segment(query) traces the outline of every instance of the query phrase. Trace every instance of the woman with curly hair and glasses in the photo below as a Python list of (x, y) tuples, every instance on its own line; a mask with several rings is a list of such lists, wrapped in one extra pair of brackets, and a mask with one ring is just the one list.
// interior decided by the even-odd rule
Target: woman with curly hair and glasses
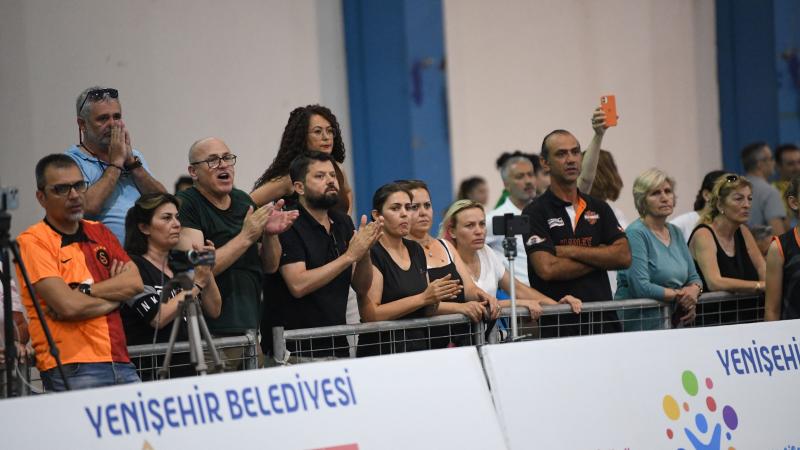
[(334, 165), (336, 171), (341, 194), (336, 209), (349, 214), (352, 203), (352, 191), (345, 175), (340, 166), (345, 161), (345, 147), (341, 135), (340, 126), (335, 116), (327, 107), (319, 105), (308, 105), (296, 108), (291, 112), (282, 136), (279, 150), (277, 155), (271, 164), (255, 183), (250, 195), (255, 203), (260, 206), (284, 197), (293, 195), (293, 189), (289, 174), (289, 166), (297, 156), (309, 150), (321, 151), (332, 155), (337, 164)]

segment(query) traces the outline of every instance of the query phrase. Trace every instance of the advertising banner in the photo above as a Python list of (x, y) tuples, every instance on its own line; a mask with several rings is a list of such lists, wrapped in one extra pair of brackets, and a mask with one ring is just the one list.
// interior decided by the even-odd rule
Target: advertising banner
[(485, 368), (509, 449), (590, 449), (594, 450), (691, 449), (722, 449), (797, 450), (800, 446), (800, 321), (777, 322), (707, 328), (614, 334), (487, 346), (481, 349)]
[(234, 449), (362, 450), (369, 449), (497, 449), (505, 446), (478, 355), (474, 347), (308, 364), (54, 394), (0, 401), (0, 422), (3, 428), (2, 449), (68, 448), (73, 449)]

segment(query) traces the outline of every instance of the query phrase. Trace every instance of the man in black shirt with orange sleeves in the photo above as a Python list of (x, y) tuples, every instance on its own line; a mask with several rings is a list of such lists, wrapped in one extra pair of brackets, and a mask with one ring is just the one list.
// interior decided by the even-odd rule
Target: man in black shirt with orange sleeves
[[(531, 218), (531, 234), (524, 236), (529, 265), (529, 280), (532, 286), (551, 298), (561, 298), (568, 294), (581, 298), (584, 302), (613, 300), (606, 270), (626, 269), (631, 263), (630, 249), (625, 234), (608, 204), (580, 192), (577, 187), (582, 159), (580, 145), (572, 134), (564, 130), (555, 130), (546, 136), (542, 144), (543, 164), (550, 170), (551, 184), (548, 190), (522, 211)], [(621, 330), (614, 311), (582, 314), (579, 318), (573, 315), (543, 316), (541, 323), (542, 337), (612, 332)], [(557, 329), (555, 323), (561, 324)]]

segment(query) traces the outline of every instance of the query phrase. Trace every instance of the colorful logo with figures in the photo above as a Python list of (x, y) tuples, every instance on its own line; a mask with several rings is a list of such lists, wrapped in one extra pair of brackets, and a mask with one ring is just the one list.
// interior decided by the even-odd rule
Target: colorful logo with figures
[[(687, 370), (682, 373), (682, 382), (683, 392), (678, 396), (667, 395), (663, 397), (663, 410), (666, 416), (671, 422), (666, 431), (667, 438), (679, 445), (678, 450), (685, 450), (690, 448), (696, 450), (735, 450), (733, 444), (733, 432), (739, 427), (739, 418), (733, 407), (725, 405), (720, 410), (713, 394), (714, 384), (712, 378), (705, 378), (704, 383), (700, 384), (698, 377), (691, 371)], [(688, 442), (692, 447), (679, 446), (684, 442)]]

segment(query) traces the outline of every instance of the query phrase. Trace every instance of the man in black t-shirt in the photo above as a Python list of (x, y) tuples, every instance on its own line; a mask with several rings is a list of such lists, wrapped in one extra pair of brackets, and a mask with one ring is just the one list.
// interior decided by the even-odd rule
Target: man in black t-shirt
[[(547, 135), (542, 144), (543, 164), (550, 169), (551, 184), (548, 190), (522, 211), (531, 218), (531, 234), (524, 237), (529, 264), (529, 279), (532, 286), (551, 298), (558, 299), (568, 294), (579, 298), (584, 302), (613, 300), (606, 270), (626, 269), (631, 263), (630, 249), (624, 232), (608, 204), (580, 192), (577, 187), (582, 159), (580, 145), (572, 134), (564, 130), (556, 130)], [(578, 318), (573, 315), (542, 317), (542, 336), (546, 337), (619, 331), (616, 315), (612, 312), (601, 314), (589, 314)], [(551, 327), (555, 319), (560, 324), (577, 324), (579, 320), (584, 326)]]
[[(279, 288), (275, 294), (278, 298), (284, 326), (287, 330), (345, 324), (348, 293), (350, 286), (358, 293), (367, 293), (372, 279), (369, 251), (380, 235), (380, 223), (366, 223), (366, 216), (362, 216), (360, 229), (356, 232), (350, 217), (334, 208), (339, 200), (339, 188), (332, 156), (322, 152), (310, 152), (296, 158), (291, 164), (289, 173), (298, 197), (299, 216), (291, 229), (280, 235), (281, 249)], [(316, 339), (311, 342), (300, 343), (288, 350), (300, 357), (349, 356), (347, 340), (341, 337), (336, 339)]]

